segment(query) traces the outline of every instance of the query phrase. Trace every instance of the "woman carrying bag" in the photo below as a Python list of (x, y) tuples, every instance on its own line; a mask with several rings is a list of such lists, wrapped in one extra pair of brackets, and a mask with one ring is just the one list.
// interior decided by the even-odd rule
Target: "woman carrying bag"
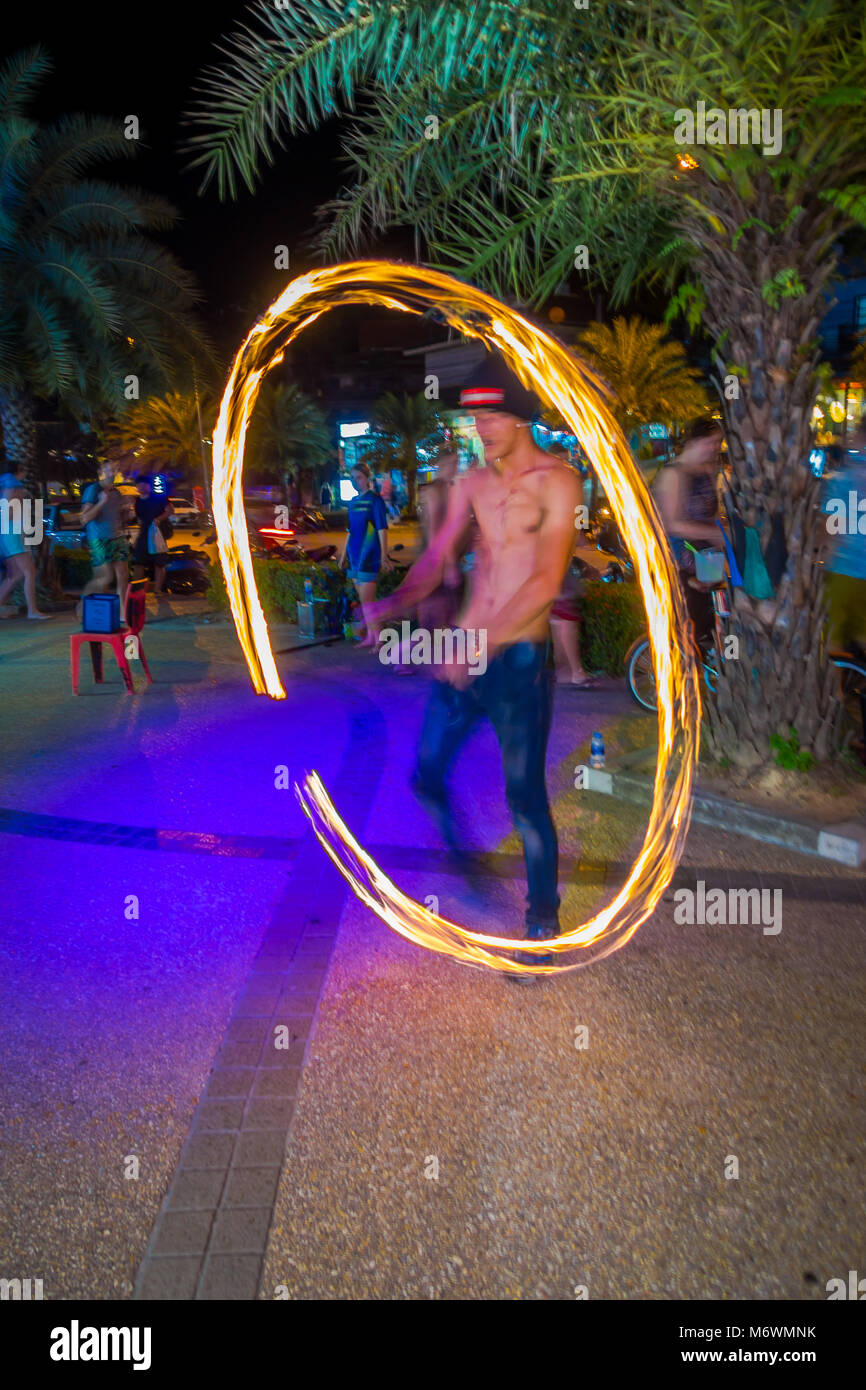
[(662, 470), (655, 484), (654, 493), (665, 530), (668, 536), (679, 571), (688, 610), (693, 624), (695, 641), (699, 646), (713, 632), (715, 623), (712, 596), (708, 590), (697, 585), (719, 583), (725, 576), (725, 554), (718, 519), (719, 508), (717, 486), (722, 429), (718, 422), (710, 418), (694, 421), (684, 446), (673, 465)]
[(173, 509), (168, 498), (155, 492), (152, 480), (148, 478), (140, 478), (137, 483), (139, 495), (135, 503), (135, 514), (140, 524), (133, 550), (134, 573), (136, 579), (154, 576), (154, 593), (159, 594), (164, 591), (166, 575), (165, 566), (169, 555), (163, 525), (167, 524), (170, 535), (172, 530), (168, 519)]

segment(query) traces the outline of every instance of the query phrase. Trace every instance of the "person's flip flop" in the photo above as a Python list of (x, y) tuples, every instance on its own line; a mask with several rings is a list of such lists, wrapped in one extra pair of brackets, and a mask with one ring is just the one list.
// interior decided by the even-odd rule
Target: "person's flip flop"
[(588, 677), (581, 681), (571, 681), (563, 683), (564, 688), (578, 690), (590, 690), (599, 688), (599, 681), (593, 677)]

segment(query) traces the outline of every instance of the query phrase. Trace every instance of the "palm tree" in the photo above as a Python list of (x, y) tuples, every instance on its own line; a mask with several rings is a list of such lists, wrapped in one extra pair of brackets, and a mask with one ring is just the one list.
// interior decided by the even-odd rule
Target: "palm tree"
[(866, 386), (866, 335), (861, 334), (852, 353), (848, 377), (862, 386)]
[(320, 407), (293, 382), (279, 382), (263, 386), (249, 429), (248, 454), (254, 467), (265, 473), (278, 477), (282, 481), (286, 502), (290, 502), (290, 482), (294, 476), (302, 494), (309, 498), (314, 486), (314, 470), (328, 461), (333, 453), (330, 427)]
[(122, 410), (136, 379), (143, 395), (165, 387), (179, 354), (211, 352), (190, 313), (198, 295), (193, 280), (167, 251), (147, 239), (145, 232), (171, 227), (177, 214), (161, 198), (89, 177), (90, 168), (101, 161), (131, 156), (137, 143), (124, 138), (122, 121), (71, 114), (50, 125), (39, 124), (29, 113), (33, 98), (51, 66), (43, 50), (36, 48), (15, 55), (0, 66), (0, 418), (7, 457), (21, 464), (30, 482), (36, 479), (35, 400), (54, 400), (81, 421)]
[[(153, 397), (137, 402), (105, 431), (106, 443), (121, 451), (143, 456), (150, 462), (165, 467), (180, 469), (191, 475), (202, 467), (201, 443), (202, 439), (197, 402), (194, 392), (171, 392), (162, 397)], [(206, 436), (211, 433), (216, 416), (216, 403), (208, 396), (200, 400), (202, 425)]]
[[(840, 705), (821, 653), (824, 610), (818, 482), (802, 464), (809, 454), (819, 348), (815, 331), (844, 233), (866, 221), (866, 105), (862, 76), (866, 13), (840, 0), (657, 0), (651, 5), (575, 7), (546, 0), (527, 6), (399, 0), (348, 7), (297, 0), (290, 12), (262, 9), (257, 25), (232, 42), (227, 63), (203, 82), (195, 157), (224, 193), (233, 193), (239, 177), (251, 188), (286, 136), (344, 109), (360, 111), (348, 144), (356, 181), (332, 208), (325, 249), (337, 252), (392, 224), (413, 224), (435, 263), (496, 289), (539, 303), (578, 268), (583, 286), (600, 285), (621, 305), (641, 279), (675, 288), (670, 310), (708, 333), (729, 450), (734, 511), (766, 544), (781, 520), (787, 559), (772, 605), (739, 601), (731, 622), (745, 657), (726, 662), (708, 721), (713, 748), (746, 768), (768, 761), (770, 735), (794, 723), (802, 746), (821, 759), (832, 750)], [(699, 124), (710, 102), (723, 114), (723, 128)]]
[(708, 397), (700, 382), (700, 374), (688, 363), (681, 343), (666, 338), (665, 328), (635, 316), (629, 319), (616, 316), (611, 327), (598, 323), (591, 323), (578, 337), (576, 348), (597, 370), (614, 392), (613, 412), (627, 436), (638, 426), (655, 422), (675, 426), (708, 410)]
[(376, 403), (373, 410), (373, 424), (390, 456), (391, 466), (401, 469), (405, 475), (408, 495), (408, 508), (410, 516), (415, 516), (417, 492), (418, 446), (433, 439), (439, 428), (439, 417), (435, 406), (422, 391), (414, 395), (386, 393)]

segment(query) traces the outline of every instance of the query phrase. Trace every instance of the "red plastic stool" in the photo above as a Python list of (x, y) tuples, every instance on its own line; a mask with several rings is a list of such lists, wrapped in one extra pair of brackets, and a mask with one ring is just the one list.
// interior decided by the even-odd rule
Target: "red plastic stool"
[(131, 671), (125, 649), (126, 639), (131, 636), (136, 638), (137, 652), (148, 681), (152, 684), (152, 678), (139, 636), (146, 620), (146, 579), (131, 582), (127, 592), (125, 608), (125, 628), (118, 633), (73, 633), (70, 637), (71, 672), (73, 693), (79, 694), (79, 678), (81, 646), (86, 643), (89, 647), (95, 683), (103, 683), (103, 666), (102, 645), (106, 644), (111, 647), (124, 680), (127, 693), (134, 693)]

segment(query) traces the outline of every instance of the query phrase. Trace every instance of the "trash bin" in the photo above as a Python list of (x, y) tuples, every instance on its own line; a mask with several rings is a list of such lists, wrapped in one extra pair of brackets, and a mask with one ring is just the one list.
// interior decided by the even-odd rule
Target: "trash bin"
[(315, 598), (310, 602), (299, 601), (297, 605), (299, 637), (310, 639), (319, 636), (332, 635), (335, 629), (335, 607), (328, 599), (320, 598)]
[(311, 602), (297, 602), (299, 636), (309, 638), (315, 637), (315, 599)]

